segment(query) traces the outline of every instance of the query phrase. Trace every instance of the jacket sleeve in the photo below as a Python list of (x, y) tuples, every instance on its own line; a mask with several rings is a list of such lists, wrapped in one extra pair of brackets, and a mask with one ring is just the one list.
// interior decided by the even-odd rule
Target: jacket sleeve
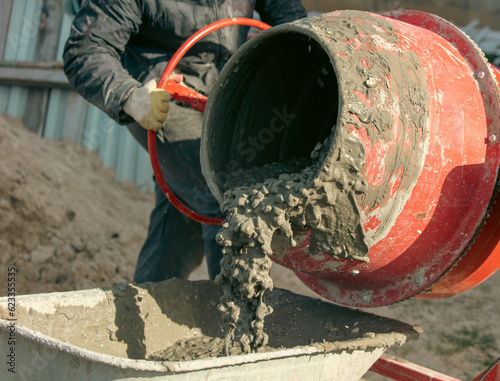
[(77, 92), (90, 102), (105, 112), (114, 120), (122, 124), (134, 121), (123, 110), (123, 105), (132, 91), (142, 84), (132, 78), (122, 65), (122, 57), (130, 36), (138, 31), (142, 17), (140, 0), (87, 0), (77, 14), (71, 28), (71, 32), (64, 49), (63, 57), (65, 74)]
[(290, 22), (303, 18), (307, 16), (305, 9), (302, 4), (301, 0), (257, 0), (255, 9), (259, 14), (263, 22), (265, 22), (272, 26), (275, 26), (283, 23)]

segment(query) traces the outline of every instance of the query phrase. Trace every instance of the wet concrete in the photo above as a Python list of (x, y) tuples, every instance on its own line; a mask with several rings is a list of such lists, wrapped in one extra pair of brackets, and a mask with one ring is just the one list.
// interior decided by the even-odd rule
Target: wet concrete
[[(229, 185), (221, 209), (228, 215), (217, 237), (219, 243), (224, 246), (221, 273), (217, 278), (225, 291), (220, 304), (228, 329), (225, 335), (225, 353), (228, 354), (239, 331), (239, 340), (244, 353), (259, 351), (267, 345), (269, 338), (264, 329), (264, 319), (274, 310), (263, 299), (265, 293), (273, 289), (273, 283), (269, 273), (272, 263), (268, 256), (273, 254), (272, 246), (280, 245), (286, 247), (296, 246), (294, 232), (310, 230), (310, 254), (327, 253), (337, 259), (357, 260), (368, 262), (368, 246), (365, 241), (355, 196), (366, 191), (367, 184), (359, 169), (364, 163), (364, 148), (360, 140), (349, 136), (333, 141), (337, 129), (333, 126), (331, 135), (323, 142), (318, 142), (309, 159), (310, 166), (300, 167), (309, 161), (305, 158), (270, 164), (243, 171), (233, 177), (231, 182), (240, 185), (235, 187)], [(243, 186), (244, 182), (252, 185)]]

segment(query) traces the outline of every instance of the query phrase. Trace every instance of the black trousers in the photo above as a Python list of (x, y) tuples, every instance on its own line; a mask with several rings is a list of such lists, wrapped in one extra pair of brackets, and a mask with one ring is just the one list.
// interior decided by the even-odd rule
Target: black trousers
[[(210, 278), (214, 279), (220, 271), (220, 261), (222, 257), (221, 246), (214, 241), (219, 227), (199, 223), (188, 218), (172, 206), (157, 184), (156, 186), (156, 203), (150, 217), (150, 223), (147, 237), (139, 256), (134, 276), (134, 282), (141, 283), (150, 281), (157, 282), (174, 277), (185, 279), (201, 262), (204, 254), (206, 254)], [(173, 192), (186, 206), (200, 214), (212, 217), (223, 217), (219, 205), (211, 193), (201, 172), (200, 157), (200, 142), (202, 114), (197, 111), (172, 103), (167, 120), (163, 142), (157, 138), (157, 150), (162, 173)], [(138, 124), (134, 123), (126, 126), (137, 141), (147, 150), (147, 131)]]

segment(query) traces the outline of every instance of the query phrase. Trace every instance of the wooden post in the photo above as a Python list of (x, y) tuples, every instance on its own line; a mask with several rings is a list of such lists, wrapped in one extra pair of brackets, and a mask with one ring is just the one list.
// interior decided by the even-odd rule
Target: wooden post
[[(43, 0), (42, 10), (40, 18), (39, 29), (34, 59), (36, 61), (53, 61), (56, 57), (58, 38), (62, 17), (62, 0)], [(29, 108), (25, 113), (23, 117), (23, 123), (30, 131), (42, 136), (48, 96), (50, 90), (45, 88), (37, 88), (35, 87), (30, 89), (28, 96), (27, 104)]]

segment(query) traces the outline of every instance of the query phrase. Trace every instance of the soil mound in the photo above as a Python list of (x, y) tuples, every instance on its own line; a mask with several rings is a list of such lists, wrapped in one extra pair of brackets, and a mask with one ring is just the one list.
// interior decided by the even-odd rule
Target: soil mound
[(146, 236), (149, 216), (154, 201), (152, 193), (140, 192), (130, 183), (115, 183), (113, 170), (104, 168), (96, 152), (87, 150), (72, 142), (47, 140), (33, 134), (23, 127), (20, 121), (4, 114), (0, 119), (0, 265), (0, 295), (7, 295), (7, 268), (16, 268), (16, 294), (22, 294), (83, 289), (99, 286), (109, 286), (124, 281), (131, 281), (137, 257)]

